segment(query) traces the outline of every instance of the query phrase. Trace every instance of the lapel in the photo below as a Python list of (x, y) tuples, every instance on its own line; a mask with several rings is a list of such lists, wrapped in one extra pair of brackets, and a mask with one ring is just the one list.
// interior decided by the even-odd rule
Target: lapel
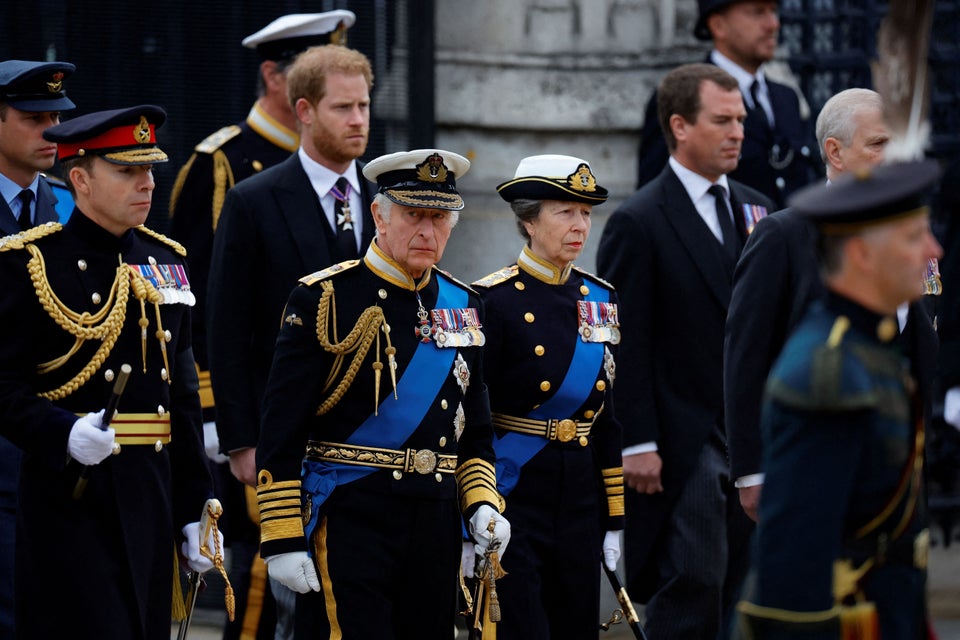
[(19, 225), (10, 208), (4, 199), (0, 196), (0, 235), (4, 236), (19, 233), (20, 230)]
[(282, 172), (272, 189), (278, 208), (278, 214), (284, 221), (299, 255), (301, 266), (300, 272), (306, 273), (330, 266), (330, 258), (327, 240), (330, 225), (321, 211), (318, 198), (302, 166), (297, 153), (294, 153), (281, 164)]
[(47, 222), (55, 222), (59, 221), (59, 216), (54, 205), (58, 204), (58, 199), (47, 182), (41, 177), (38, 186), (38, 193), (35, 216), (35, 225), (43, 224)]
[(731, 293), (730, 270), (724, 260), (719, 243), (699, 214), (678, 177), (668, 165), (659, 176), (661, 192), (659, 202), (662, 214), (670, 227), (672, 227), (691, 260), (699, 271), (711, 293), (723, 309), (727, 308)]

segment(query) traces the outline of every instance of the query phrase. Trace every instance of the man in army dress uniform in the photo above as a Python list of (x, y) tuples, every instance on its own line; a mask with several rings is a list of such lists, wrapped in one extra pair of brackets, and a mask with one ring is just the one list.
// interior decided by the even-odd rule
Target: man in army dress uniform
[[(0, 345), (0, 432), (24, 451), (19, 496), (16, 579), (17, 633), (28, 638), (169, 638), (173, 581), (177, 573), (176, 544), (194, 547), (183, 559), (193, 570), (207, 570), (213, 565), (198, 554), (198, 519), (212, 490), (200, 435), (200, 408), (196, 373), (190, 342), (190, 306), (193, 301), (181, 246), (141, 226), (151, 207), (153, 164), (168, 158), (156, 145), (155, 129), (166, 118), (159, 106), (142, 106), (88, 114), (46, 130), (43, 137), (56, 144), (77, 206), (66, 226), (51, 222), (0, 240), (0, 277), (6, 290), (0, 300), (0, 321), (5, 329)], [(123, 364), (132, 368), (115, 415), (105, 417), (103, 410)], [(80, 474), (87, 473), (85, 492), (74, 493)]]
[(482, 320), (477, 293), (435, 268), (464, 203), (455, 186), (470, 164), (464, 157), (442, 150), (424, 149), (381, 156), (365, 166), (364, 176), (380, 185), (372, 210), (378, 236), (361, 259), (343, 262), (303, 278), (286, 305), (264, 403), (263, 422), (257, 452), (262, 552), (271, 577), (301, 593), (322, 590), (323, 607), (312, 629), (297, 628), (299, 637), (388, 638), (453, 638), (461, 528), (465, 519), (481, 553), (489, 542), (488, 523), (506, 548), (510, 526), (498, 512), (491, 419), (481, 362)]
[(928, 261), (940, 258), (942, 251), (930, 231), (928, 209), (922, 201), (940, 174), (934, 161), (912, 161), (888, 165), (799, 193), (791, 202), (792, 211), (818, 224), (818, 258), (827, 291), (823, 302), (813, 306), (787, 342), (768, 379), (761, 421), (766, 475), (759, 515), (757, 556), (740, 611), (737, 633), (746, 638), (863, 639), (910, 640), (927, 638), (925, 596), (927, 536), (923, 484), (924, 425), (916, 375), (898, 345), (897, 305), (919, 298)]
[[(38, 224), (57, 220), (56, 206), (58, 199), (41, 171), (50, 170), (56, 159), (56, 146), (42, 138), (43, 131), (59, 122), (60, 113), (76, 106), (64, 93), (64, 80), (75, 70), (72, 64), (60, 62), (38, 62), (10, 60), (0, 63), (0, 236), (13, 234)], [(17, 481), (21, 454), (17, 448), (0, 435), (0, 637), (12, 637), (14, 628), (14, 572)]]

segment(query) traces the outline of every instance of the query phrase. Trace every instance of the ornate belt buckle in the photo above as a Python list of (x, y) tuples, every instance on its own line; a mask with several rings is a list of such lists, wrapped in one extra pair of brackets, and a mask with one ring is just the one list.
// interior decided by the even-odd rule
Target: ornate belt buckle
[(413, 470), (420, 474), (425, 475), (433, 472), (437, 465), (437, 456), (432, 450), (422, 449), (413, 454)]
[(574, 420), (570, 419), (564, 419), (557, 422), (556, 433), (557, 440), (561, 442), (569, 442), (573, 440), (576, 435), (576, 424)]

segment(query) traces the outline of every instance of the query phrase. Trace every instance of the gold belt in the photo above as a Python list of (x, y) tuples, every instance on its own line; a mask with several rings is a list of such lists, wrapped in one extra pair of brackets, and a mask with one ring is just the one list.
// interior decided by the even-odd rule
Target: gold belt
[(363, 447), (340, 443), (332, 443), (316, 441), (308, 441), (305, 458), (312, 461), (341, 463), (412, 472), (424, 475), (435, 473), (453, 474), (456, 470), (457, 458), (456, 454), (443, 454), (426, 449), (416, 450), (411, 448), (400, 450), (372, 447)]
[(579, 422), (572, 419), (560, 419), (534, 420), (496, 413), (492, 413), (493, 425), (498, 428), (519, 433), (543, 437), (549, 440), (556, 440), (562, 442), (569, 442), (579, 437), (581, 445), (586, 446), (586, 438), (590, 433), (593, 422)]
[(171, 442), (171, 422), (169, 414), (159, 415), (155, 413), (116, 413), (109, 425), (115, 432), (115, 442), (120, 445), (152, 445), (159, 449)]

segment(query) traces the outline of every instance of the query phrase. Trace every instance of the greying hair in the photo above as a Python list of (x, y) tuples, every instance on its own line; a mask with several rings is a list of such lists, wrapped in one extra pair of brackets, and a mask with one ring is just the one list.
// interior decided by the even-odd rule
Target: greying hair
[(882, 100), (879, 94), (873, 90), (861, 88), (852, 88), (840, 92), (833, 96), (824, 104), (816, 121), (816, 136), (822, 161), (826, 164), (827, 160), (825, 145), (826, 140), (831, 137), (837, 139), (845, 148), (852, 144), (856, 129), (856, 114), (866, 110), (882, 110)]
[[(390, 221), (393, 207), (395, 203), (391, 200), (383, 193), (378, 192), (375, 196), (374, 201), (378, 206), (380, 215), (386, 223)], [(452, 229), (458, 222), (460, 212), (450, 210), (450, 225)], [(429, 209), (432, 207), (413, 207), (416, 209)]]
[(516, 217), (516, 223), (520, 234), (529, 246), (531, 239), (524, 223), (531, 223), (539, 217), (543, 202), (542, 200), (524, 199), (517, 199), (510, 202), (510, 206)]

